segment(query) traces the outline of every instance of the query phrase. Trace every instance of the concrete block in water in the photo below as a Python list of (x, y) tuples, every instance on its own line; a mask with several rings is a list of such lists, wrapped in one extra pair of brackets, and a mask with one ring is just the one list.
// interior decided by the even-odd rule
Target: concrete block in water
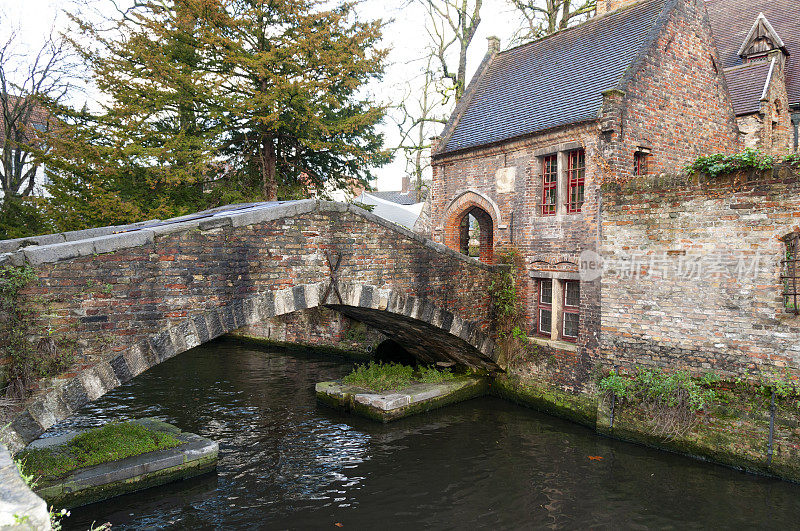
[(382, 393), (356, 386), (345, 384), (339, 381), (317, 383), (315, 391), (319, 402), (325, 405), (383, 422), (388, 422), (448, 405), (454, 403), (485, 395), (488, 390), (488, 380), (484, 377), (469, 377), (465, 376), (452, 381), (437, 383), (417, 383), (403, 389), (386, 391)]

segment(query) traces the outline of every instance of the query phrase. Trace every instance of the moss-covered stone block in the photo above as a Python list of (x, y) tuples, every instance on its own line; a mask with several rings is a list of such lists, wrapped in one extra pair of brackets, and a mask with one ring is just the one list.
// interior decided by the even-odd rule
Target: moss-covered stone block
[(388, 422), (416, 414), (422, 413), (454, 403), (485, 395), (489, 386), (487, 377), (464, 376), (452, 381), (437, 383), (419, 383), (400, 390), (388, 390), (380, 393), (361, 387), (345, 384), (339, 381), (317, 383), (316, 388), (317, 399), (321, 404), (381, 422)]
[[(152, 430), (163, 431), (171, 434), (183, 442), (179, 446), (150, 452), (75, 470), (65, 477), (56, 479), (41, 478), (34, 491), (55, 508), (71, 508), (96, 502), (124, 494), (196, 476), (214, 470), (218, 460), (219, 447), (218, 443), (194, 434), (183, 432), (175, 426), (153, 419), (142, 419), (137, 421)], [(69, 438), (63, 437), (48, 445), (54, 448), (67, 443)]]
[(545, 413), (564, 418), (595, 429), (597, 421), (597, 398), (584, 394), (573, 394), (537, 381), (506, 375), (502, 375), (495, 378), (492, 383), (490, 389), (491, 394), (537, 410)]

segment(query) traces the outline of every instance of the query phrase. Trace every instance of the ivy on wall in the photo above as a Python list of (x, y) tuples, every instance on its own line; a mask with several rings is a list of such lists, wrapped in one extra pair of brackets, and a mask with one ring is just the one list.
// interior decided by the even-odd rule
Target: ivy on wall
[(27, 266), (7, 266), (0, 269), (0, 359), (8, 360), (5, 378), (0, 380), (0, 389), (9, 398), (20, 399), (25, 397), (27, 388), (38, 379), (53, 376), (63, 371), (70, 365), (72, 358), (71, 350), (63, 344), (59, 345), (49, 333), (39, 330), (36, 321), (37, 313), (32, 300), (27, 300), (23, 295), (24, 289), (37, 278), (32, 267)]
[(505, 248), (496, 252), (495, 257), (496, 264), (503, 266), (496, 271), (490, 283), (489, 289), (491, 300), (491, 322), (492, 330), (496, 333), (498, 346), (500, 350), (499, 362), (510, 363), (519, 354), (527, 351), (529, 346), (527, 335), (524, 330), (525, 326), (525, 320), (523, 304), (519, 291), (517, 273), (522, 270), (523, 263), (519, 251), (513, 248)]

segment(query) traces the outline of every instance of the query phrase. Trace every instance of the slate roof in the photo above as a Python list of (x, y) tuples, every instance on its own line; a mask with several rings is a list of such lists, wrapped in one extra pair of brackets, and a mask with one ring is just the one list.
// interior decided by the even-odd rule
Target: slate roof
[(385, 191), (365, 192), (375, 197), (388, 201), (402, 205), (410, 205), (426, 201), (428, 190), (422, 190), (421, 194), (419, 194), (414, 190), (404, 193), (401, 191)]
[(759, 112), (760, 102), (770, 71), (771, 61), (761, 61), (746, 65), (732, 68), (725, 71), (725, 75), (735, 112), (737, 116)]
[(649, 41), (649, 34), (657, 25), (666, 0), (646, 0), (630, 7), (599, 17), (533, 42), (496, 54), (484, 74), (473, 79), (474, 91), (452, 133), (445, 128), (443, 153), (509, 139), (563, 125), (596, 119), (602, 104), (602, 91), (618, 86), (626, 71)]
[[(724, 69), (743, 64), (738, 52), (759, 14), (763, 13), (783, 42), (790, 56), (787, 60), (786, 79), (790, 105), (800, 105), (800, 1), (796, 0), (707, 0), (706, 5), (719, 56)], [(741, 98), (738, 94), (734, 96), (735, 87), (730, 87), (732, 97)]]

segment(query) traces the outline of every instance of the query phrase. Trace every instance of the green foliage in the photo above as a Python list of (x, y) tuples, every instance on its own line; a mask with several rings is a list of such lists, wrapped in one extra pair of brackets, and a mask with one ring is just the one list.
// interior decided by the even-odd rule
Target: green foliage
[(794, 154), (786, 156), (782, 160), (778, 157), (767, 155), (756, 149), (748, 148), (742, 152), (735, 154), (716, 154), (699, 157), (685, 168), (689, 175), (704, 174), (714, 178), (740, 171), (754, 170), (765, 171), (772, 169), (779, 162), (795, 165), (800, 164), (800, 154)]
[(359, 343), (366, 340), (366, 331), (362, 328), (349, 328), (344, 332), (343, 337), (344, 340), (350, 342), (355, 342)]
[(37, 483), (37, 479), (35, 475), (26, 472), (24, 464), (26, 458), (18, 456), (14, 458), (14, 462), (17, 468), (21, 478), (27, 486), (31, 489), (35, 489)]
[(361, 21), (354, 2), (339, 0), (278, 0), (274, 1), (224, 0), (210, 2), (139, 2), (117, 19), (91, 21), (72, 16), (74, 46), (90, 69), (94, 82), (110, 103), (100, 113), (54, 106), (62, 125), (47, 141), (53, 148), (46, 161), (50, 182), (50, 214), (61, 230), (173, 216), (224, 204), (263, 200), (294, 199), (368, 183), (372, 169), (390, 160), (377, 129), (385, 110), (372, 102), (363, 87), (381, 75), (387, 51), (379, 49), (382, 21)]
[(770, 397), (774, 390), (777, 399), (781, 400), (794, 399), (800, 398), (800, 388), (798, 388), (798, 383), (793, 377), (792, 373), (786, 368), (781, 369), (773, 369), (766, 373), (759, 371), (754, 379), (737, 378), (735, 382), (736, 386), (743, 392), (752, 391), (764, 397)]
[(775, 165), (777, 161), (775, 157), (764, 154), (758, 150), (750, 148), (746, 148), (743, 152), (735, 154), (715, 154), (707, 156), (700, 156), (685, 169), (690, 175), (703, 174), (713, 178), (743, 170), (756, 170), (765, 171), (770, 169)]
[(13, 239), (45, 234), (53, 231), (53, 226), (48, 220), (43, 207), (43, 201), (39, 198), (30, 197), (24, 198), (10, 196), (2, 199), (2, 207), (0, 207), (0, 239)]
[(524, 311), (519, 293), (517, 279), (518, 272), (525, 269), (520, 254), (515, 248), (507, 248), (497, 252), (495, 259), (497, 263), (504, 266), (495, 273), (489, 285), (489, 292), (491, 299), (491, 327), (496, 331), (501, 353), (501, 359), (509, 363), (519, 359), (520, 355), (530, 352), (530, 347), (525, 328)]
[(613, 373), (601, 379), (599, 383), (600, 389), (623, 400), (662, 405), (669, 408), (684, 407), (694, 412), (704, 409), (714, 402), (717, 393), (709, 387), (720, 379), (713, 373), (706, 374), (699, 378), (694, 378), (686, 371), (665, 372), (661, 369), (637, 368), (636, 372), (630, 377)]
[(375, 206), (376, 205), (372, 205), (353, 201), (348, 203), (352, 205), (367, 211), (371, 212), (374, 210)]
[(394, 363), (369, 362), (369, 364), (359, 365), (349, 374), (342, 379), (344, 383), (367, 388), (374, 391), (399, 390), (407, 387), (417, 382), (428, 383), (438, 383), (455, 380), (457, 376), (449, 369), (440, 370), (432, 366), (428, 367), (420, 367), (417, 371), (412, 367)]
[(783, 160), (783, 162), (787, 164), (793, 165), (795, 166), (800, 165), (800, 153), (796, 153), (786, 156)]
[(523, 330), (518, 326), (514, 326), (514, 327), (511, 332), (511, 336), (515, 339), (522, 341), (527, 341), (528, 337), (525, 331)]
[(27, 477), (50, 480), (60, 478), (79, 468), (87, 467), (149, 452), (178, 446), (183, 443), (172, 434), (152, 430), (139, 424), (131, 423), (109, 423), (102, 427), (86, 431), (76, 436), (65, 445), (56, 449), (46, 448), (33, 448), (24, 450), (17, 455), (17, 462), (21, 472)]
[(492, 311), (495, 321), (506, 321), (511, 319), (518, 313), (519, 301), (513, 270), (510, 268), (504, 268), (497, 272), (491, 282), (489, 287), (492, 303)]
[(660, 369), (638, 368), (632, 375), (610, 374), (600, 379), (598, 386), (601, 391), (608, 396), (614, 396), (623, 403), (628, 403), (642, 408), (648, 416), (648, 421), (654, 434), (670, 439), (687, 433), (696, 422), (695, 413), (708, 407), (717, 400), (717, 392), (711, 387), (719, 381), (719, 377), (713, 373), (706, 374), (699, 378), (694, 378), (686, 371), (667, 372)]
[(457, 378), (448, 367), (440, 371), (434, 367), (421, 367), (419, 370), (419, 381), (425, 383), (438, 383), (455, 380)]
[(393, 389), (401, 389), (408, 386), (412, 383), (414, 370), (412, 367), (394, 363), (386, 363), (370, 362), (369, 364), (359, 365), (349, 374), (343, 378), (343, 382), (349, 384), (364, 387), (378, 392)]
[(598, 385), (603, 392), (617, 397), (623, 399), (632, 398), (633, 394), (632, 389), (634, 386), (634, 381), (628, 377), (620, 375), (616, 373), (612, 373), (599, 380)]
[[(68, 510), (64, 509), (57, 511), (51, 506), (49, 510), (49, 514), (51, 526), (52, 531), (61, 531), (63, 528), (63, 519), (68, 517), (72, 514)], [(109, 529), (107, 527), (103, 529)], [(94, 529), (94, 526), (91, 527)]]

